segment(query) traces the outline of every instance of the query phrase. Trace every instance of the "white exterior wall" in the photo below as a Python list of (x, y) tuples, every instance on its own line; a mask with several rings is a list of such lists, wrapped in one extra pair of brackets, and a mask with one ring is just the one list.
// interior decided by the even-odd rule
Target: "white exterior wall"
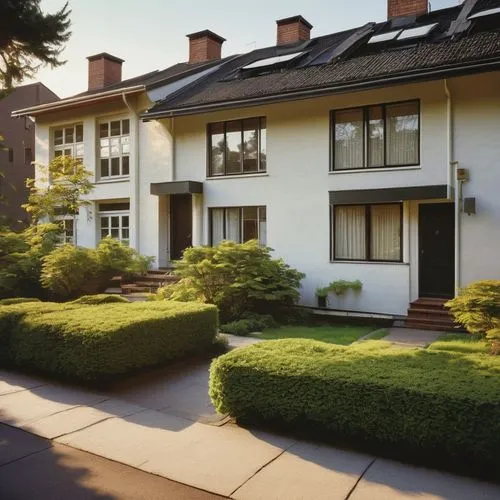
[[(129, 199), (131, 203), (131, 244), (135, 246), (136, 232), (139, 252), (156, 257), (157, 266), (167, 264), (168, 248), (169, 199), (165, 196), (151, 196), (150, 183), (187, 180), (204, 182), (204, 194), (193, 198), (193, 243), (208, 243), (208, 207), (263, 205), (267, 206), (267, 226), (268, 244), (288, 263), (306, 274), (302, 289), (302, 304), (316, 306), (315, 289), (337, 279), (362, 280), (364, 290), (358, 295), (349, 294), (341, 298), (330, 297), (330, 308), (405, 316), (409, 301), (418, 298), (418, 201), (404, 202), (403, 263), (330, 262), (329, 191), (446, 184), (449, 180), (445, 83), (441, 81), (250, 108), (175, 118), (175, 180), (172, 165), (174, 147), (170, 132), (172, 124), (170, 119), (139, 124), (139, 142), (134, 141), (133, 117), (123, 104), (87, 109), (80, 114), (60, 113), (37, 123), (36, 158), (44, 165), (51, 159), (50, 132), (53, 126), (84, 122), (85, 166), (95, 174), (97, 157), (97, 124), (100, 117), (131, 117), (130, 179), (98, 183), (90, 197), (92, 201)], [(500, 198), (498, 191), (500, 176), (500, 71), (481, 75), (449, 80), (453, 103), (454, 159), (470, 171), (471, 181), (464, 185), (464, 196), (477, 198), (477, 215), (460, 215), (461, 238), (460, 285), (479, 279), (500, 279)], [(329, 114), (334, 109), (406, 100), (421, 99), (421, 165), (414, 167), (329, 173), (330, 147)], [(264, 115), (267, 119), (267, 174), (207, 179), (206, 125), (211, 122)], [(78, 223), (78, 244), (93, 247), (98, 240), (94, 202), (91, 219), (82, 210)], [(149, 100), (144, 96), (130, 104), (140, 112), (148, 108)], [(139, 169), (135, 163), (135, 147), (139, 154)]]
[[(52, 136), (54, 128), (83, 122), (84, 130), (84, 166), (93, 174), (94, 190), (88, 195), (91, 205), (81, 210), (77, 224), (77, 244), (86, 247), (94, 247), (99, 240), (97, 218), (98, 202), (108, 201), (130, 201), (130, 245), (145, 255), (154, 256), (157, 263), (165, 260), (165, 250), (159, 242), (160, 212), (159, 207), (159, 198), (150, 194), (150, 183), (169, 180), (171, 176), (171, 139), (164, 125), (158, 122), (145, 123), (137, 119), (123, 103), (119, 101), (113, 104), (82, 108), (81, 112), (72, 111), (56, 113), (37, 120), (36, 135), (36, 157), (39, 164), (47, 165), (53, 157), (53, 143)], [(98, 177), (99, 163), (99, 146), (98, 124), (100, 120), (125, 119), (130, 119), (130, 176), (122, 178), (101, 180)], [(145, 96), (139, 99), (129, 99), (132, 109), (140, 113), (152, 104)], [(137, 169), (137, 147), (140, 165)], [(139, 127), (138, 142), (136, 132), (137, 125)]]
[[(176, 118), (176, 138), (177, 180), (204, 181), (204, 243), (208, 242), (208, 207), (266, 205), (268, 245), (288, 263), (306, 274), (302, 290), (302, 304), (316, 306), (315, 289), (337, 279), (361, 280), (364, 288), (358, 296), (349, 294), (339, 299), (330, 296), (330, 308), (399, 315), (405, 315), (410, 301), (418, 297), (418, 202), (404, 203), (403, 242), (403, 263), (330, 262), (329, 191), (448, 184), (449, 175), (447, 151), (447, 120), (444, 82), (440, 81), (271, 105)], [(463, 222), (462, 241), (468, 241), (463, 247), (461, 265), (464, 283), (482, 276), (494, 277), (491, 268), (498, 268), (494, 250), (481, 249), (485, 260), (477, 265), (470, 254), (481, 239), (487, 248), (489, 240), (500, 249), (500, 212), (499, 197), (493, 194), (500, 179), (498, 164), (500, 156), (498, 94), (484, 96), (480, 112), (469, 113), (477, 107), (467, 101), (468, 90), (479, 88), (476, 79), (487, 80), (491, 89), (500, 88), (500, 73), (493, 73), (485, 76), (456, 79), (450, 82), (453, 92), (463, 88), (464, 104), (457, 101), (456, 135), (457, 150), (455, 159), (475, 165), (481, 164), (481, 173), (465, 189), (466, 195), (474, 187), (479, 207), (489, 207), (489, 211)], [(386, 103), (420, 98), (421, 108), (421, 164), (417, 167), (384, 169), (329, 173), (330, 138), (329, 133), (329, 115), (331, 110), (370, 104)], [(206, 179), (206, 124), (212, 122), (255, 116), (267, 116), (267, 173), (260, 175)], [(470, 120), (474, 121), (472, 141), (469, 136)], [(484, 158), (482, 149), (487, 145), (488, 153)]]

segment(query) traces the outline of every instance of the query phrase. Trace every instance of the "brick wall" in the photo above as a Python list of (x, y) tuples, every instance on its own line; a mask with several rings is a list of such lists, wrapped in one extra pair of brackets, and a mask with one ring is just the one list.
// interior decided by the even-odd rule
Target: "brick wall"
[(105, 55), (93, 56), (89, 57), (88, 82), (88, 90), (94, 90), (101, 89), (111, 84), (120, 82), (122, 77), (122, 61), (116, 58), (112, 58)]
[(395, 17), (424, 14), (428, 12), (428, 0), (388, 0), (388, 19), (391, 19)]
[(189, 53), (189, 61), (190, 63), (207, 61), (221, 58), (221, 43), (212, 39), (207, 36), (199, 38), (190, 40)]
[(295, 43), (301, 41), (305, 41), (310, 39), (310, 28), (300, 21), (295, 21), (287, 23), (280, 23), (278, 20), (277, 33), (277, 45), (283, 45), (291, 43)]

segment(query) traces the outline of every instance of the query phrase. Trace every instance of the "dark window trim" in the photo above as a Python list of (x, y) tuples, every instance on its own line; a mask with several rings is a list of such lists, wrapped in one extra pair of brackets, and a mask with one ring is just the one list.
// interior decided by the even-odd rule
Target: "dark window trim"
[[(379, 203), (363, 203), (330, 205), (330, 229), (331, 233), (330, 238), (330, 262), (358, 262), (363, 263), (367, 262), (380, 263), (403, 263), (403, 214), (404, 214), (402, 202), (383, 202)], [(399, 205), (400, 209), (400, 257), (396, 260), (390, 260), (372, 259), (370, 258), (371, 233), (371, 206), (375, 205)], [(366, 232), (365, 239), (365, 245), (366, 259), (361, 259), (337, 258), (335, 255), (335, 211), (337, 207), (345, 207), (348, 206), (365, 207), (365, 228)]]
[[(237, 243), (243, 243), (243, 209), (246, 208), (258, 208), (256, 209), (265, 208), (266, 210), (266, 223), (267, 221), (267, 205), (246, 205), (242, 206), (224, 206), (208, 207), (208, 216), (209, 242), (209, 246), (213, 246), (213, 218), (212, 216), (213, 210), (223, 210), (223, 239), (226, 240), (226, 225), (227, 209), (238, 209), (239, 213), (240, 236), (240, 240), (242, 240)], [(257, 218), (260, 214), (259, 210), (257, 212)], [(258, 224), (260, 224), (260, 218), (257, 219)]]
[[(241, 118), (237, 118), (224, 121), (213, 122), (207, 123), (206, 130), (206, 135), (207, 139), (206, 144), (207, 155), (206, 170), (206, 174), (207, 178), (216, 178), (236, 176), (263, 174), (267, 173), (267, 157), (266, 160), (266, 165), (264, 169), (261, 169), (262, 162), (261, 155), (261, 148), (262, 120), (266, 120), (266, 131), (267, 129), (267, 117), (263, 115), (261, 116), (257, 116)], [(226, 141), (227, 127), (228, 122), (241, 122), (241, 144), (243, 144), (244, 132), (244, 128), (243, 124), (245, 120), (259, 120), (257, 140), (258, 146), (257, 170), (248, 172), (243, 171), (237, 172), (227, 173), (226, 169), (227, 159), (227, 148), (224, 152), (223, 167), (224, 173), (218, 174), (214, 174), (212, 171), (212, 140), (211, 127), (214, 125), (223, 124), (223, 129), (224, 141)], [(240, 153), (240, 163), (243, 170), (244, 160), (244, 153), (243, 149)]]
[[(380, 103), (334, 109), (330, 110), (330, 159), (329, 172), (358, 171), (368, 171), (391, 168), (414, 167), (420, 165), (421, 157), (421, 99), (404, 100)], [(418, 132), (417, 163), (398, 164), (394, 165), (386, 163), (387, 152), (386, 107), (393, 105), (404, 104), (414, 103), (417, 104), (418, 128)], [(343, 111), (354, 110), (362, 109), (363, 119), (363, 161), (366, 166), (343, 169), (335, 168), (335, 113)], [(368, 166), (368, 158), (367, 135), (369, 108), (380, 106), (382, 109), (384, 125), (384, 165), (372, 167)]]

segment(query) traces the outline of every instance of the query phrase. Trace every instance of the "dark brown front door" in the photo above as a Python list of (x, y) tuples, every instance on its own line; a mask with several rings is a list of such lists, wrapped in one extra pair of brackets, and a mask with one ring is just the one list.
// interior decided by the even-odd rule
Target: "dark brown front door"
[(183, 251), (187, 248), (192, 246), (192, 201), (190, 193), (186, 195), (172, 195), (170, 198), (170, 214), (171, 228), (170, 233), (171, 249), (170, 256), (171, 260), (177, 260), (181, 258)]
[(419, 297), (453, 297), (454, 293), (454, 206), (451, 202), (441, 204), (419, 204)]

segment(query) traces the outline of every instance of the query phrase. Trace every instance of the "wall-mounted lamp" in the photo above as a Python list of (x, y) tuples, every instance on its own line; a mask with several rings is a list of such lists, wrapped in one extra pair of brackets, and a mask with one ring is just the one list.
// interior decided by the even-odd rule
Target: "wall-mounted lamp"
[(464, 198), (463, 203), (463, 212), (468, 214), (469, 215), (476, 214), (476, 198), (474, 197), (470, 197), (468, 198)]

